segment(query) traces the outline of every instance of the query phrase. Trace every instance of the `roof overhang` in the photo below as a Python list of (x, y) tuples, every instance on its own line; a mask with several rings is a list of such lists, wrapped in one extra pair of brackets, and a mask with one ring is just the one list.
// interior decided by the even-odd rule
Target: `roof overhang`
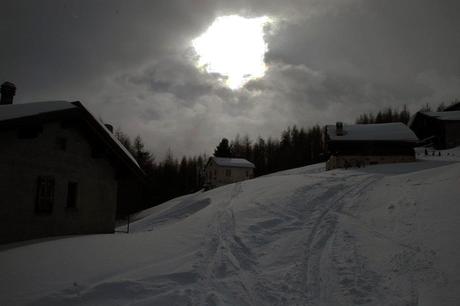
[[(132, 173), (141, 180), (145, 180), (145, 174), (139, 166), (135, 159), (107, 128), (92, 115), (79, 101), (71, 102), (58, 101), (61, 103), (68, 103), (66, 107), (59, 107), (47, 109), (43, 111), (29, 112), (23, 112), (24, 115), (19, 114), (16, 116), (5, 116), (0, 122), (0, 128), (5, 129), (14, 129), (26, 126), (35, 125), (39, 125), (47, 122), (58, 121), (64, 119), (82, 123), (103, 146), (109, 150), (105, 150), (111, 155)], [(27, 104), (19, 104), (22, 108)], [(8, 108), (15, 107), (12, 105), (7, 105)]]

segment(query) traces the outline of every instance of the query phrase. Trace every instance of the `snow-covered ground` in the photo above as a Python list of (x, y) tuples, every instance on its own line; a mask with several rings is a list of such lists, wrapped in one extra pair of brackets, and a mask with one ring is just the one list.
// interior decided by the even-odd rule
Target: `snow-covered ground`
[(71, 237), (4, 247), (0, 252), (0, 305), (317, 305), (460, 305), (460, 162), (460, 148), (450, 151), (448, 158), (431, 156), (425, 160), (404, 164), (379, 165), (360, 169), (337, 170), (325, 172), (322, 164), (295, 169), (178, 198), (136, 215), (129, 234), (97, 235)]

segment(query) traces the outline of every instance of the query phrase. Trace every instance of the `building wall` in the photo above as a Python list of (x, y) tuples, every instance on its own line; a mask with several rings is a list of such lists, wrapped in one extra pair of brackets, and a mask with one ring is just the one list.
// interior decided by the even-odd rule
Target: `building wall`
[(445, 134), (445, 144), (444, 148), (448, 149), (456, 146), (460, 146), (460, 121), (446, 121), (444, 122)]
[[(17, 130), (1, 131), (0, 166), (0, 243), (64, 234), (99, 233), (108, 233), (114, 231), (117, 195), (117, 185), (114, 168), (106, 158), (93, 158), (91, 146), (84, 135), (76, 128), (62, 128), (60, 123), (48, 123), (43, 126), (43, 130), (36, 138), (28, 139), (19, 139)], [(53, 176), (55, 181), (53, 209), (51, 213), (35, 213), (38, 176)], [(69, 181), (78, 182), (78, 191), (76, 208), (67, 208), (67, 191)], [(62, 150), (56, 138), (67, 139), (66, 150)]]
[(412, 122), (411, 128), (416, 134), (420, 140), (426, 139), (427, 137), (434, 136), (433, 142), (433, 146), (437, 149), (446, 149), (454, 147), (460, 145), (460, 121), (454, 121), (442, 120), (419, 113), (417, 113), (413, 123)]
[(124, 219), (130, 214), (149, 208), (152, 201), (149, 197), (146, 189), (146, 185), (141, 182), (140, 179), (131, 174), (124, 171), (123, 175), (118, 175), (117, 184), (118, 182), (117, 203), (117, 218)]
[(367, 155), (337, 155), (339, 156), (332, 155), (326, 163), (326, 170), (330, 170), (338, 168), (363, 167), (369, 165), (390, 163), (411, 162), (415, 161), (415, 156), (407, 155), (383, 155), (379, 156), (377, 155), (373, 156)]
[(432, 117), (425, 115), (421, 113), (416, 113), (415, 118), (413, 122), (410, 127), (421, 141), (431, 136), (435, 136), (439, 137), (443, 132), (443, 130), (441, 122)]
[[(241, 181), (252, 178), (254, 174), (253, 168), (248, 168), (226, 167), (219, 166), (212, 160), (208, 165), (205, 172), (206, 178), (206, 184), (211, 187), (216, 187), (232, 183)], [(230, 176), (227, 175), (230, 170)]]

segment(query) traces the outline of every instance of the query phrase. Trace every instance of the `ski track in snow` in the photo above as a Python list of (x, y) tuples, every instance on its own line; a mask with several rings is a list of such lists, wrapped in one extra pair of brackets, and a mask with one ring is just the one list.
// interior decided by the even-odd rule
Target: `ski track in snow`
[[(241, 238), (235, 233), (235, 217), (231, 206), (233, 201), (241, 191), (241, 183), (235, 184), (225, 204), (220, 204), (222, 209), (217, 212), (215, 221), (208, 228), (208, 238), (202, 245), (200, 255), (202, 259), (196, 271), (207, 271), (202, 275), (203, 283), (203, 295), (193, 304), (200, 305), (213, 305), (228, 301), (223, 301), (215, 291), (219, 291), (219, 286), (230, 287), (241, 287), (237, 292), (244, 293), (242, 299), (230, 301), (231, 304), (247, 305), (275, 304), (316, 305), (320, 302), (321, 290), (321, 278), (320, 263), (324, 248), (335, 233), (337, 221), (337, 215), (342, 209), (344, 197), (357, 195), (364, 189), (377, 180), (379, 176), (363, 175), (359, 175), (352, 181), (353, 186), (344, 186), (343, 179), (327, 180), (310, 186), (302, 187), (293, 194), (291, 199), (292, 205), (287, 205), (285, 212), (273, 210), (269, 211), (274, 219), (262, 222), (262, 227), (265, 235), (269, 231), (276, 233), (294, 231), (300, 231), (304, 241), (299, 244), (301, 250), (299, 259), (304, 259), (297, 263), (295, 267), (285, 275), (281, 282), (265, 277), (258, 265), (257, 257), (242, 241), (250, 240), (250, 236)], [(305, 199), (313, 189), (323, 190), (327, 188), (327, 192), (312, 199)], [(277, 297), (272, 294), (278, 290), (283, 287), (286, 292)], [(305, 205), (298, 206), (299, 201), (304, 201)]]
[[(434, 182), (452, 182), (452, 178), (459, 180), (460, 175), (442, 176), (431, 161), (427, 171), (441, 177), (438, 181), (429, 182), (429, 174), (420, 178), (410, 174), (391, 174), (391, 166), (383, 172), (344, 170), (323, 172), (323, 165), (294, 169), (170, 201), (148, 213), (143, 211), (131, 227), (134, 233), (114, 235), (123, 243), (122, 248), (134, 248), (138, 262), (130, 262), (129, 257), (120, 257), (115, 268), (88, 276), (84, 275), (67, 285), (48, 289), (41, 294), (34, 288), (34, 296), (16, 304), (53, 305), (308, 305), (399, 305), (409, 306), (424, 305), (421, 296), (460, 281), (440, 268), (440, 256), (446, 256), (413, 233), (427, 233), (424, 224), (417, 219), (419, 215), (429, 214), (431, 206), (421, 206), (417, 193), (422, 192)], [(174, 255), (159, 257), (165, 250)], [(389, 187), (388, 195), (379, 195)], [(409, 184), (404, 190), (402, 182)], [(374, 206), (376, 199), (382, 203)], [(135, 249), (142, 245), (144, 251)], [(160, 240), (163, 244), (151, 244)], [(158, 235), (154, 239), (147, 235)], [(386, 196), (393, 200), (385, 201)]]

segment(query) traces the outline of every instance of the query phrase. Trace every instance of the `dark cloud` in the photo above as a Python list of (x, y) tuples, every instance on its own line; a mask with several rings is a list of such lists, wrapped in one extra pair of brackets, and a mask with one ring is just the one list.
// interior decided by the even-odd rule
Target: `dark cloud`
[[(130, 135), (140, 134), (159, 156), (169, 148), (179, 154), (209, 152), (221, 137), (247, 133), (253, 138), (259, 136), (275, 136), (289, 124), (303, 125), (322, 124), (337, 120), (352, 121), (358, 112), (375, 110), (384, 106), (400, 106), (406, 104), (413, 109), (428, 102), (437, 103), (460, 97), (460, 25), (458, 1), (415, 0), (389, 1), (339, 0), (290, 0), (286, 1), (264, 0), (213, 1), (209, 0), (135, 1), (66, 1), (62, 0), (28, 1), (7, 0), (2, 2), (0, 32), (2, 43), (0, 50), (0, 80), (11, 80), (18, 85), (17, 103), (48, 99), (62, 99), (81, 100), (99, 115), (124, 129)], [(266, 61), (269, 68), (265, 77), (251, 82), (237, 92), (226, 88), (218, 81), (221, 76), (202, 73), (194, 65), (194, 54), (189, 42), (204, 31), (217, 15), (238, 14), (249, 16), (271, 15), (277, 22), (267, 28), (266, 40), (270, 43)]]

